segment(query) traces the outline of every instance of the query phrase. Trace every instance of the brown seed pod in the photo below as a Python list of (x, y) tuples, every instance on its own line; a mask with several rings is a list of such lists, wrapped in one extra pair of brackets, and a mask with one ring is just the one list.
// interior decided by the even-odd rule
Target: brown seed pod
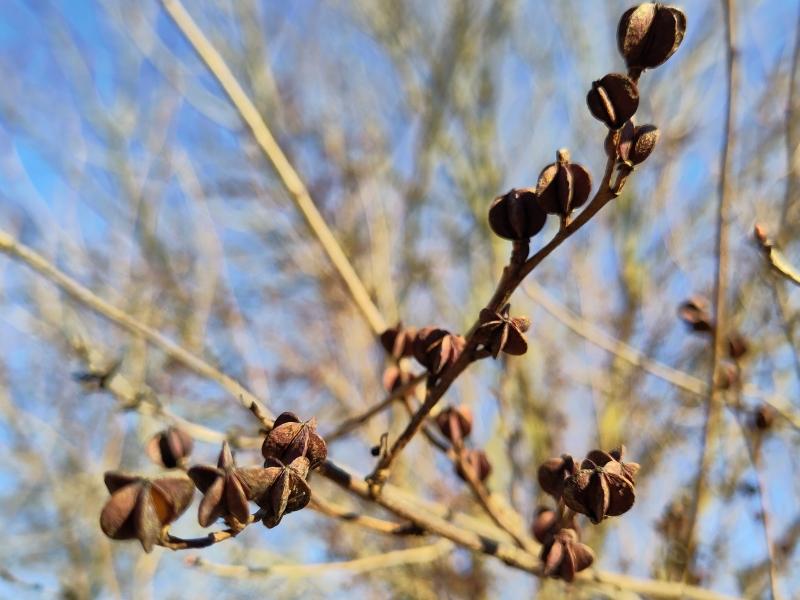
[(455, 363), (463, 350), (466, 342), (462, 336), (451, 334), (445, 330), (427, 326), (419, 331), (413, 346), (414, 356), (419, 363), (427, 369), (431, 375), (437, 376), (446, 368)]
[(619, 131), (610, 131), (606, 139), (606, 153), (613, 158), (617, 158), (631, 169), (646, 160), (653, 151), (660, 136), (658, 128), (653, 125), (634, 126), (633, 121), (628, 120)]
[(528, 346), (524, 333), (530, 328), (530, 320), (526, 317), (509, 317), (510, 305), (508, 304), (499, 312), (495, 312), (485, 309), (481, 310), (479, 316), (480, 325), (476, 333), (479, 337), (481, 344), (491, 352), (492, 356), (496, 359), (501, 351), (511, 355), (522, 355), (527, 352)]
[(193, 440), (187, 433), (180, 429), (175, 427), (170, 427), (167, 429), (158, 433), (151, 438), (146, 447), (146, 452), (149, 458), (154, 462), (170, 469), (182, 466), (191, 453), (193, 448)]
[(569, 151), (561, 148), (557, 153), (556, 162), (545, 167), (540, 174), (536, 190), (541, 206), (547, 213), (560, 215), (565, 218), (575, 209), (581, 207), (588, 200), (591, 190), (592, 182), (590, 173), (580, 165), (571, 163)]
[(262, 454), (266, 460), (275, 458), (284, 464), (290, 464), (298, 457), (302, 456), (308, 458), (312, 469), (322, 463), (327, 457), (327, 446), (325, 440), (316, 432), (316, 419), (314, 418), (302, 423), (297, 416), (290, 412), (283, 412), (275, 421), (272, 429), (267, 435), (262, 445)]
[(309, 503), (311, 496), (311, 490), (305, 480), (309, 471), (310, 464), (307, 458), (301, 456), (297, 458), (289, 465), (285, 465), (273, 460), (268, 461), (268, 466), (265, 470), (269, 472), (271, 483), (267, 490), (256, 501), (264, 513), (262, 521), (266, 527), (272, 528), (278, 525), (285, 514), (301, 510)]
[(753, 411), (752, 420), (752, 424), (755, 429), (762, 432), (770, 430), (774, 423), (776, 415), (776, 410), (771, 406), (765, 404), (761, 404)]
[(551, 495), (557, 500), (561, 498), (563, 493), (566, 478), (576, 472), (576, 466), (573, 459), (570, 455), (565, 454), (560, 457), (551, 458), (547, 460), (539, 466), (537, 474), (538, 483), (544, 492)]
[(625, 513), (633, 506), (635, 499), (635, 492), (634, 485), (619, 462), (612, 460), (600, 467), (589, 459), (585, 459), (582, 463), (579, 471), (567, 479), (565, 483), (563, 497), (567, 506), (576, 512), (587, 515), (593, 523), (597, 524), (609, 516), (617, 516)]
[(728, 336), (728, 355), (733, 360), (737, 360), (745, 356), (750, 348), (746, 338), (740, 333), (735, 331)]
[(714, 325), (709, 310), (708, 311), (709, 304), (708, 300), (700, 296), (694, 296), (680, 305), (678, 312), (679, 316), (693, 331), (703, 333), (712, 332)]
[(490, 207), (488, 217), (490, 227), (495, 234), (502, 238), (514, 241), (522, 241), (527, 240), (543, 229), (546, 219), (546, 214), (540, 206), (534, 190), (526, 189), (513, 189), (503, 195), (495, 198)]
[(228, 443), (224, 442), (216, 465), (195, 465), (189, 469), (188, 475), (204, 496), (198, 508), (198, 523), (205, 528), (221, 517), (228, 521), (234, 519), (240, 523), (247, 523), (250, 514), (248, 502), (256, 499), (263, 495), (274, 479), (267, 469), (260, 467), (238, 468), (235, 463)]
[(106, 486), (111, 496), (104, 506), (100, 516), (100, 526), (105, 535), (115, 540), (138, 539), (145, 551), (149, 553), (161, 538), (163, 528), (178, 518), (190, 506), (195, 488), (187, 477), (170, 477), (149, 479), (118, 472), (107, 472), (104, 477)]
[[(492, 472), (492, 468), (485, 451), (478, 449), (471, 449), (463, 451), (463, 459), (464, 467), (470, 469), (477, 480), (482, 482), (486, 480)], [(462, 469), (461, 462), (456, 464), (456, 474), (466, 481), (466, 477)]]
[(457, 407), (448, 407), (441, 411), (436, 417), (436, 423), (443, 435), (449, 440), (454, 443), (459, 443), (465, 438), (469, 436), (472, 430), (473, 420), (472, 410), (466, 405), (460, 405)]
[(604, 123), (612, 130), (620, 129), (635, 113), (638, 108), (639, 100), (639, 94), (637, 85), (633, 80), (625, 75), (617, 73), (612, 73), (606, 75), (598, 81), (593, 82), (592, 88), (587, 95), (587, 104), (593, 116)]
[(543, 545), (541, 555), (541, 559), (544, 564), (544, 575), (569, 582), (573, 581), (576, 573), (589, 567), (594, 561), (595, 556), (590, 547), (579, 542), (577, 532), (572, 529), (561, 529), (553, 538), (551, 542)]
[(416, 328), (404, 328), (400, 322), (396, 327), (387, 329), (380, 336), (380, 341), (387, 353), (397, 360), (404, 357), (411, 357), (413, 354), (413, 341), (416, 336), (417, 332)]
[(686, 16), (679, 8), (654, 3), (643, 3), (628, 10), (623, 14), (618, 25), (617, 40), (619, 50), (630, 70), (637, 74), (645, 69), (657, 67), (665, 62), (675, 53), (683, 39), (686, 27)]

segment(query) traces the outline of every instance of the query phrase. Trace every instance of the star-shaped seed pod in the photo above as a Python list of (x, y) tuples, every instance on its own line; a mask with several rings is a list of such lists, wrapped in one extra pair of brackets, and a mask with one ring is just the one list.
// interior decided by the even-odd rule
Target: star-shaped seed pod
[(643, 3), (628, 10), (623, 14), (618, 25), (617, 40), (619, 50), (630, 70), (640, 72), (645, 69), (657, 67), (665, 62), (675, 53), (683, 39), (686, 27), (686, 15), (677, 8), (654, 3)]
[(419, 331), (413, 345), (414, 356), (418, 362), (428, 370), (431, 375), (437, 376), (446, 368), (455, 363), (465, 346), (466, 342), (462, 336), (452, 334), (443, 329), (432, 327), (426, 327)]
[(224, 441), (216, 467), (209, 465), (195, 465), (189, 469), (188, 475), (204, 496), (198, 508), (198, 521), (201, 526), (208, 527), (218, 518), (222, 517), (227, 521), (234, 519), (240, 523), (245, 523), (249, 520), (250, 512), (248, 501), (255, 500), (265, 493), (272, 481), (267, 470), (261, 467), (240, 468), (236, 466), (228, 442)]
[(561, 529), (549, 544), (545, 544), (542, 548), (541, 559), (544, 564), (544, 575), (569, 582), (573, 581), (576, 573), (589, 567), (594, 562), (595, 556), (590, 547), (579, 542), (577, 532), (571, 529)]
[(544, 226), (547, 216), (539, 203), (535, 190), (531, 189), (513, 189), (495, 199), (490, 206), (488, 218), (490, 227), (495, 234), (502, 238), (514, 241), (522, 241), (527, 240), (539, 232)]
[(460, 445), (464, 438), (468, 437), (472, 431), (473, 417), (472, 411), (468, 405), (460, 405), (457, 407), (448, 407), (441, 411), (436, 417), (436, 423), (443, 435), (454, 444)]
[(572, 456), (565, 454), (560, 457), (550, 458), (539, 466), (537, 474), (538, 483), (543, 491), (558, 500), (562, 497), (567, 477), (577, 472), (577, 467)]
[(638, 126), (634, 125), (633, 121), (629, 120), (617, 131), (611, 130), (606, 139), (606, 152), (612, 158), (617, 158), (629, 171), (648, 158), (654, 149), (660, 135), (658, 128), (650, 124)]
[(311, 490), (305, 480), (309, 472), (310, 462), (306, 457), (300, 456), (293, 460), (291, 464), (286, 465), (275, 459), (268, 459), (266, 469), (270, 483), (267, 489), (256, 501), (264, 514), (262, 521), (266, 527), (273, 528), (278, 525), (285, 514), (300, 510), (308, 504), (311, 498)]
[(104, 480), (111, 497), (103, 507), (100, 517), (100, 526), (105, 535), (115, 540), (138, 539), (145, 551), (149, 553), (161, 538), (163, 528), (178, 518), (190, 506), (195, 488), (189, 479), (184, 477), (168, 477), (153, 479), (112, 471), (105, 473)]
[(183, 466), (191, 453), (193, 448), (193, 439), (184, 431), (175, 427), (170, 427), (165, 430), (158, 433), (151, 438), (146, 447), (146, 452), (148, 456), (152, 461), (169, 469)]
[(557, 214), (563, 217), (569, 216), (573, 210), (584, 205), (590, 195), (592, 182), (590, 173), (582, 166), (570, 162), (570, 152), (565, 149), (559, 149), (557, 153), (555, 162), (545, 167), (540, 174), (536, 190), (542, 209), (551, 214)]
[(417, 333), (417, 328), (404, 328), (400, 322), (393, 328), (389, 328), (380, 335), (380, 341), (387, 353), (397, 360), (406, 357), (411, 357), (413, 354), (413, 342)]
[(593, 523), (597, 524), (609, 516), (618, 516), (625, 513), (633, 506), (635, 498), (634, 484), (629, 478), (621, 463), (612, 459), (601, 467), (589, 459), (585, 459), (581, 464), (580, 470), (566, 480), (564, 488), (563, 497), (567, 506), (576, 512), (587, 515)]
[(592, 87), (587, 96), (587, 104), (592, 115), (597, 119), (605, 123), (608, 128), (614, 130), (620, 129), (635, 114), (639, 104), (639, 92), (636, 83), (628, 76), (617, 73), (611, 73), (592, 83)]
[(707, 333), (713, 331), (714, 325), (709, 309), (709, 304), (708, 300), (700, 296), (694, 296), (681, 304), (678, 311), (679, 316), (687, 325), (692, 330), (699, 333)]
[(595, 463), (597, 466), (602, 467), (612, 461), (619, 462), (622, 467), (624, 475), (635, 485), (635, 477), (640, 469), (640, 464), (632, 462), (624, 462), (623, 458), (627, 449), (623, 444), (618, 447), (608, 452), (604, 452), (600, 450), (594, 450), (588, 453), (586, 458)]
[(492, 471), (492, 467), (485, 452), (479, 449), (469, 449), (463, 451), (463, 460), (456, 463), (456, 474), (462, 479), (466, 480), (467, 478), (460, 463), (464, 462), (464, 467), (470, 470), (477, 480), (483, 482), (488, 478)]
[(303, 422), (294, 414), (290, 412), (285, 412), (278, 416), (274, 423), (273, 428), (266, 437), (262, 446), (262, 454), (266, 460), (275, 459), (284, 464), (289, 464), (299, 457), (307, 457), (312, 469), (324, 462), (327, 456), (327, 446), (325, 440), (316, 432), (316, 418)]
[(482, 309), (479, 314), (480, 325), (477, 332), (484, 346), (490, 351), (492, 356), (496, 359), (501, 351), (511, 355), (522, 355), (527, 352), (528, 346), (524, 333), (530, 328), (530, 320), (526, 317), (509, 317), (510, 305), (506, 304), (500, 312), (494, 312), (487, 309)]

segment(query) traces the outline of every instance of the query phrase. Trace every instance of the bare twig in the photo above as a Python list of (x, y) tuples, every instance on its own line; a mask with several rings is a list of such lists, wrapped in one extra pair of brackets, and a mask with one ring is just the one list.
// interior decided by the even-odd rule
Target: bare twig
[(689, 574), (696, 548), (695, 533), (699, 513), (707, 493), (707, 477), (713, 460), (712, 447), (719, 425), (723, 403), (720, 399), (721, 390), (719, 384), (724, 374), (722, 361), (726, 346), (728, 266), (729, 262), (728, 243), (728, 226), (730, 219), (730, 205), (733, 194), (732, 183), (732, 163), (735, 138), (736, 93), (738, 82), (738, 52), (736, 46), (736, 9), (734, 0), (721, 0), (725, 24), (727, 75), (726, 104), (726, 124), (723, 137), (718, 188), (719, 201), (716, 240), (716, 251), (717, 257), (714, 302), (715, 320), (716, 325), (712, 331), (713, 347), (712, 362), (703, 436), (698, 468), (690, 510), (685, 544), (687, 549), (687, 561), (684, 572), (684, 581)]
[(223, 88), (242, 118), (251, 130), (257, 143), (275, 170), (284, 186), (303, 216), (347, 288), (354, 301), (374, 333), (379, 334), (387, 328), (382, 315), (370, 297), (363, 283), (320, 213), (301, 178), (286, 156), (262, 117), (220, 55), (194, 21), (179, 0), (162, 0), (165, 10)]

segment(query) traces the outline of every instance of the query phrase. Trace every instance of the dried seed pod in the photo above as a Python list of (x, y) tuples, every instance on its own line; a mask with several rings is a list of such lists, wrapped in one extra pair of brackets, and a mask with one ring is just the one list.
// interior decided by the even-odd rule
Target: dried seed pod
[(544, 492), (551, 495), (557, 500), (561, 498), (563, 493), (566, 478), (577, 470), (573, 458), (569, 455), (565, 454), (560, 457), (551, 458), (547, 460), (539, 466), (537, 474), (538, 482)]
[(407, 384), (411, 381), (412, 377), (411, 373), (400, 369), (395, 365), (391, 365), (385, 369), (382, 378), (383, 388), (390, 393), (394, 392)]
[(581, 165), (571, 163), (569, 151), (561, 148), (557, 153), (556, 162), (545, 167), (540, 174), (536, 191), (541, 206), (547, 213), (556, 214), (566, 217), (575, 209), (585, 204), (590, 195), (592, 183), (590, 173)]
[(149, 458), (154, 462), (170, 469), (182, 466), (191, 453), (193, 448), (193, 440), (187, 433), (180, 429), (175, 427), (170, 427), (167, 429), (158, 433), (151, 438), (146, 447), (146, 452)]
[(627, 475), (621, 464), (613, 459), (602, 466), (598, 466), (591, 459), (587, 459), (582, 462), (580, 471), (567, 479), (565, 483), (563, 497), (567, 506), (576, 512), (587, 515), (593, 523), (597, 524), (608, 516), (617, 516), (626, 512), (633, 506), (635, 499), (635, 492), (634, 485)]
[(592, 83), (592, 88), (587, 95), (587, 104), (593, 116), (607, 125), (609, 129), (616, 130), (621, 128), (635, 113), (638, 108), (639, 100), (639, 94), (637, 85), (633, 80), (625, 75), (617, 73), (611, 73)]
[(623, 458), (626, 450), (626, 446), (622, 445), (608, 452), (604, 452), (600, 450), (594, 450), (588, 453), (586, 458), (594, 463), (599, 467), (603, 467), (608, 463), (612, 461), (619, 462), (622, 467), (623, 473), (631, 482), (635, 484), (635, 477), (640, 469), (639, 463), (623, 462)]
[(528, 345), (524, 335), (530, 326), (530, 320), (526, 317), (509, 317), (510, 305), (506, 305), (500, 312), (495, 312), (485, 309), (481, 310), (479, 316), (480, 325), (476, 333), (479, 337), (481, 344), (489, 350), (495, 360), (501, 351), (511, 355), (523, 355), (527, 351)]
[(272, 483), (275, 476), (263, 467), (238, 468), (235, 463), (228, 442), (223, 442), (216, 467), (209, 465), (195, 465), (189, 469), (188, 475), (204, 496), (198, 508), (198, 521), (201, 526), (207, 527), (221, 517), (228, 521), (234, 519), (240, 523), (246, 523), (250, 515), (248, 501), (254, 500), (262, 496)]
[(456, 362), (465, 346), (465, 339), (461, 336), (451, 334), (445, 330), (427, 326), (419, 331), (413, 345), (414, 355), (417, 361), (428, 370), (431, 375), (438, 375), (446, 368)]
[(267, 460), (268, 466), (265, 470), (270, 472), (271, 485), (256, 501), (264, 513), (262, 521), (266, 527), (272, 528), (278, 525), (285, 514), (301, 510), (309, 503), (311, 496), (311, 490), (305, 480), (310, 469), (310, 463), (307, 458), (299, 456), (291, 464), (285, 465), (274, 459)]
[(459, 443), (465, 438), (469, 436), (472, 430), (473, 420), (473, 415), (469, 406), (465, 405), (460, 405), (457, 407), (448, 407), (440, 412), (436, 417), (436, 423), (443, 435), (449, 440), (454, 443)]
[(610, 131), (606, 139), (606, 153), (613, 158), (617, 158), (630, 169), (646, 160), (653, 151), (661, 133), (655, 125), (649, 125), (635, 126), (633, 122), (629, 120), (617, 131)]
[(513, 189), (503, 195), (495, 198), (490, 207), (488, 216), (489, 224), (493, 232), (500, 237), (514, 241), (522, 241), (527, 240), (543, 229), (546, 219), (546, 214), (540, 206), (534, 190), (528, 189)]
[[(463, 452), (463, 460), (464, 466), (470, 470), (477, 480), (483, 482), (488, 478), (492, 471), (491, 465), (485, 452), (479, 449), (470, 449)], [(465, 481), (467, 478), (462, 468), (461, 463), (457, 463), (456, 468), (456, 474)]]
[(643, 3), (626, 11), (622, 16), (618, 25), (617, 40), (619, 50), (630, 70), (636, 73), (648, 68), (653, 68), (662, 64), (672, 56), (682, 42), (686, 27), (686, 15), (677, 8), (654, 3)]
[(327, 457), (327, 446), (324, 440), (316, 431), (316, 419), (314, 418), (302, 423), (297, 416), (290, 412), (283, 412), (276, 420), (271, 431), (267, 435), (262, 446), (262, 454), (266, 460), (274, 458), (285, 464), (290, 464), (298, 457), (302, 456), (308, 458), (312, 469), (322, 463)]
[(771, 406), (765, 404), (761, 404), (753, 411), (752, 420), (752, 424), (755, 429), (762, 432), (771, 429), (774, 423), (776, 415), (776, 410)]
[(704, 298), (700, 296), (694, 296), (681, 304), (678, 312), (679, 316), (693, 331), (702, 333), (711, 332), (714, 326), (710, 313), (708, 309), (709, 305), (708, 301)]
[(576, 573), (589, 567), (594, 561), (595, 556), (590, 547), (579, 542), (577, 532), (571, 529), (561, 529), (553, 538), (550, 543), (543, 545), (541, 555), (541, 559), (544, 564), (544, 575), (569, 582), (573, 581)]
[(740, 332), (732, 332), (728, 338), (728, 355), (733, 360), (737, 360), (746, 355), (749, 349), (749, 345), (745, 337)]
[(148, 554), (161, 538), (163, 528), (178, 518), (190, 505), (194, 491), (194, 487), (188, 478), (165, 477), (152, 480), (119, 472), (107, 472), (104, 477), (106, 486), (112, 497), (104, 505), (100, 517), (100, 523), (103, 533), (114, 540), (138, 539)]
[(413, 354), (413, 340), (415, 339), (417, 332), (416, 328), (404, 328), (400, 322), (396, 327), (388, 329), (380, 335), (380, 341), (387, 353), (397, 360), (404, 357), (411, 357)]

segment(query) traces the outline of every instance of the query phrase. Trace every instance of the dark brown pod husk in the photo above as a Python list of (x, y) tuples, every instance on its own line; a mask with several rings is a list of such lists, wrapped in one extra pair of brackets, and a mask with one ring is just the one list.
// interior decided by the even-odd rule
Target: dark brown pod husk
[(638, 108), (639, 102), (639, 94), (637, 85), (630, 77), (617, 73), (611, 73), (594, 82), (591, 89), (587, 95), (587, 104), (593, 116), (604, 123), (609, 129), (616, 130), (622, 128), (627, 121), (632, 118)]
[(536, 190), (541, 206), (547, 213), (556, 214), (566, 218), (574, 209), (583, 206), (589, 197), (591, 190), (592, 182), (590, 174), (582, 165), (571, 163), (569, 151), (565, 149), (557, 151), (556, 162), (545, 167), (540, 174)]
[(218, 459), (217, 466), (207, 465), (194, 465), (187, 473), (196, 486), (204, 495), (198, 509), (198, 523), (206, 528), (219, 518), (223, 518), (227, 521), (234, 519), (240, 523), (245, 523), (249, 520), (250, 512), (248, 502), (260, 497), (272, 483), (271, 474), (267, 469), (261, 467), (241, 468), (237, 467), (227, 442), (223, 442), (223, 446)]
[(295, 415), (287, 412), (279, 416), (276, 420), (272, 430), (268, 433), (262, 445), (262, 454), (266, 460), (276, 459), (285, 464), (289, 464), (299, 457), (306, 457), (310, 462), (312, 470), (327, 458), (327, 446), (325, 441), (316, 431), (316, 418), (303, 422)]
[(549, 508), (544, 507), (540, 507), (537, 512), (531, 527), (531, 532), (535, 539), (542, 544), (551, 544), (556, 534), (563, 528), (569, 528), (579, 533), (579, 531), (575, 514), (570, 512), (568, 517), (560, 518), (557, 512)]
[(606, 144), (606, 151), (609, 156), (615, 157), (631, 169), (646, 160), (653, 151), (661, 133), (656, 126), (648, 124), (636, 127), (632, 121), (628, 121), (617, 132), (611, 131), (607, 137)]
[(595, 556), (590, 547), (579, 542), (577, 533), (571, 529), (561, 529), (553, 538), (550, 543), (543, 545), (541, 555), (541, 559), (544, 564), (544, 575), (569, 582), (573, 581), (576, 573), (588, 568), (594, 562)]
[(100, 521), (101, 528), (105, 535), (115, 540), (138, 539), (146, 552), (150, 552), (161, 538), (163, 528), (178, 518), (190, 506), (195, 488), (187, 477), (168, 477), (153, 479), (148, 479), (115, 472), (107, 472), (105, 476), (106, 485), (112, 495), (101, 510)]
[(767, 431), (772, 428), (777, 414), (775, 409), (771, 406), (765, 404), (761, 404), (753, 411), (752, 422), (753, 427), (758, 431)]
[(527, 240), (539, 232), (544, 226), (546, 219), (546, 214), (541, 208), (534, 190), (528, 189), (513, 189), (503, 195), (495, 198), (490, 207), (488, 217), (490, 227), (495, 234), (502, 238), (514, 241), (522, 241)]
[(655, 3), (643, 3), (630, 9), (623, 14), (618, 25), (617, 37), (618, 47), (629, 69), (636, 73), (648, 68), (654, 68), (666, 62), (677, 50), (683, 39), (686, 27), (686, 16), (680, 9)]
[(413, 342), (416, 336), (417, 332), (416, 328), (404, 328), (400, 322), (396, 327), (388, 329), (380, 335), (380, 341), (387, 353), (397, 360), (404, 357), (411, 357), (413, 354)]
[(621, 464), (613, 459), (602, 466), (598, 466), (591, 459), (586, 459), (582, 463), (579, 471), (567, 479), (565, 483), (563, 497), (567, 506), (576, 512), (587, 515), (594, 524), (598, 523), (609, 516), (618, 516), (625, 513), (633, 506), (635, 499), (635, 492), (634, 485), (627, 475)]
[(180, 429), (175, 427), (170, 427), (165, 430), (154, 435), (149, 441), (146, 447), (146, 452), (148, 456), (152, 461), (169, 469), (183, 466), (186, 460), (191, 454), (193, 447), (193, 440), (187, 433)]
[[(463, 452), (463, 459), (464, 467), (470, 469), (477, 480), (483, 482), (489, 477), (492, 471), (491, 465), (485, 452), (479, 449), (470, 449)], [(456, 474), (461, 478), (465, 480), (467, 479), (463, 470), (460, 461), (456, 466)]]
[(472, 430), (473, 420), (472, 410), (466, 405), (460, 405), (457, 407), (448, 407), (441, 411), (436, 417), (436, 423), (443, 435), (449, 440), (454, 443), (459, 443), (465, 438), (469, 436)]
[(278, 461), (272, 460), (268, 461), (268, 466), (265, 470), (269, 471), (272, 483), (264, 493), (256, 500), (263, 512), (262, 523), (269, 528), (273, 528), (280, 523), (284, 515), (300, 510), (308, 504), (311, 498), (311, 490), (305, 480), (310, 469), (310, 463), (306, 457), (298, 457), (289, 465), (282, 464)]
[(640, 465), (637, 463), (623, 461), (626, 450), (626, 446), (622, 445), (607, 452), (599, 450), (594, 450), (588, 453), (586, 458), (594, 463), (599, 467), (603, 467), (608, 463), (612, 461), (619, 462), (622, 467), (624, 475), (634, 484), (636, 475), (640, 469)]
[(713, 321), (709, 311), (709, 304), (707, 300), (700, 296), (694, 296), (680, 305), (678, 312), (679, 316), (687, 325), (692, 330), (696, 332), (703, 333), (711, 332), (714, 327)]
[(500, 312), (493, 312), (487, 309), (481, 309), (479, 316), (480, 326), (476, 332), (481, 344), (490, 351), (492, 356), (496, 359), (501, 351), (511, 355), (522, 355), (527, 352), (528, 346), (524, 333), (530, 328), (530, 320), (526, 317), (509, 317), (510, 305), (507, 304)]
[(732, 332), (728, 338), (728, 355), (733, 360), (738, 360), (744, 357), (747, 353), (749, 349), (749, 345), (746, 338), (740, 332)]
[(563, 493), (566, 478), (571, 475), (576, 471), (576, 466), (572, 457), (566, 454), (559, 457), (550, 458), (540, 465), (537, 472), (537, 477), (539, 485), (544, 492), (552, 496), (557, 500), (561, 498)]
[(415, 359), (428, 370), (431, 375), (438, 375), (446, 368), (456, 362), (465, 346), (465, 339), (461, 336), (451, 334), (445, 330), (427, 326), (419, 331), (413, 347)]

